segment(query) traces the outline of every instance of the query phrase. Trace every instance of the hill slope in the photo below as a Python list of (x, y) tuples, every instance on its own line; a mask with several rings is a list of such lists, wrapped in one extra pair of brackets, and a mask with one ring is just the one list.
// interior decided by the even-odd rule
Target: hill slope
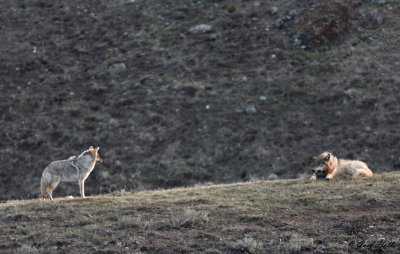
[(94, 196), (83, 199), (60, 198), (53, 202), (40, 200), (10, 201), (0, 206), (0, 252), (9, 253), (14, 250), (18, 253), (66, 253), (86, 252), (107, 253), (303, 253), (374, 253), (386, 251), (391, 253), (400, 252), (400, 242), (398, 236), (398, 228), (400, 224), (400, 203), (398, 199), (400, 188), (398, 172), (376, 175), (369, 179), (354, 179), (348, 178), (336, 179), (329, 182), (323, 180), (311, 183), (304, 180), (259, 181), (224, 185), (213, 185), (188, 188), (130, 193), (116, 192), (110, 195)]
[[(99, 147), (105, 162), (94, 171), (87, 181), (87, 193), (94, 195), (116, 187), (129, 190), (192, 185), (199, 182), (225, 183), (266, 177), (272, 172), (283, 178), (294, 178), (309, 170), (312, 156), (326, 150), (335, 150), (342, 157), (365, 160), (376, 173), (400, 168), (400, 135), (398, 125), (400, 106), (399, 54), (400, 4), (398, 0), (376, 1), (349, 1), (350, 11), (345, 12), (333, 5), (326, 9), (332, 20), (322, 21), (326, 14), (318, 3), (335, 1), (288, 0), (284, 1), (211, 1), (101, 0), (61, 1), (22, 0), (2, 2), (0, 12), (0, 199), (37, 197), (41, 172), (51, 161), (68, 158), (78, 154), (91, 145)], [(310, 31), (319, 32), (316, 36), (320, 43), (315, 48), (307, 44)], [(63, 185), (57, 190), (64, 195), (78, 190), (75, 186)], [(193, 28), (201, 24), (210, 25), (210, 30), (195, 33)], [(324, 26), (324, 22), (340, 22), (341, 27)], [(306, 50), (302, 50), (298, 40), (308, 45)]]

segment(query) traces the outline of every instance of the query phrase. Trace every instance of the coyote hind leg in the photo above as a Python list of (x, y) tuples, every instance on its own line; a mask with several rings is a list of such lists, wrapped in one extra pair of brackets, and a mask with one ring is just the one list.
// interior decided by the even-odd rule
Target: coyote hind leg
[(50, 184), (49, 187), (50, 187), (48, 193), (51, 200), (53, 200), (52, 193), (55, 188), (56, 188), (60, 181), (60, 179), (57, 180), (57, 181)]
[(51, 188), (51, 186), (49, 185), (47, 185), (46, 189), (42, 195), (42, 198), (45, 199), (48, 197), (48, 193)]
[(41, 190), (42, 196), (44, 199), (48, 197), (52, 200), (53, 200), (52, 193), (55, 188), (56, 188), (60, 181), (60, 178), (55, 178), (57, 179), (51, 179), (50, 183), (44, 179), (42, 179), (41, 184)]
[(51, 188), (51, 186), (46, 179), (42, 177), (41, 182), (41, 195), (43, 199), (46, 199), (48, 197), (48, 193)]
[(361, 178), (367, 177), (371, 177), (373, 174), (370, 172), (363, 170), (361, 170), (359, 171), (352, 176), (357, 177), (363, 177)]

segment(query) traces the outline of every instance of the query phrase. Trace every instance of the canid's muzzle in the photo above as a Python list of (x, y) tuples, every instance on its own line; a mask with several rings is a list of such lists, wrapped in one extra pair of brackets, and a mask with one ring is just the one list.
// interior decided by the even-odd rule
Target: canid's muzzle
[(317, 169), (313, 169), (312, 172), (317, 174), (321, 173), (321, 169), (319, 168), (315, 168)]
[(317, 166), (313, 168), (312, 172), (316, 174), (318, 174), (322, 172), (323, 170), (323, 166)]

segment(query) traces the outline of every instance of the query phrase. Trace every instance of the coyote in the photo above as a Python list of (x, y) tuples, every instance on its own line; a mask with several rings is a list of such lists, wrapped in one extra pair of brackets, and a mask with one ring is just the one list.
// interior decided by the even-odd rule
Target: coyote
[(318, 176), (322, 175), (326, 175), (325, 179), (330, 180), (334, 177), (340, 175), (346, 175), (344, 174), (350, 175), (354, 177), (370, 177), (374, 174), (372, 172), (364, 162), (356, 160), (351, 160), (339, 159), (331, 153), (325, 152), (314, 158), (316, 165), (313, 170), (312, 169), (313, 174), (310, 180), (316, 180)]
[(66, 160), (54, 161), (48, 165), (45, 169), (42, 174), (41, 181), (41, 193), (43, 198), (47, 198), (49, 196), (51, 200), (53, 200), (52, 193), (53, 191), (61, 181), (65, 182), (69, 182), (78, 181), (80, 189), (81, 198), (85, 198), (84, 187), (84, 182), (94, 168), (97, 161), (103, 162), (98, 153), (99, 147), (95, 148), (91, 145), (89, 149), (83, 152), (78, 156), (73, 156)]

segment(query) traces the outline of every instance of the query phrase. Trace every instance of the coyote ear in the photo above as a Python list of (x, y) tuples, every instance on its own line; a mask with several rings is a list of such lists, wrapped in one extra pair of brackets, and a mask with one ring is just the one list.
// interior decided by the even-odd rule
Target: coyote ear
[(330, 154), (329, 154), (325, 157), (325, 161), (329, 161), (330, 157)]
[(92, 145), (91, 147), (90, 145), (89, 150), (93, 150), (94, 149)]

